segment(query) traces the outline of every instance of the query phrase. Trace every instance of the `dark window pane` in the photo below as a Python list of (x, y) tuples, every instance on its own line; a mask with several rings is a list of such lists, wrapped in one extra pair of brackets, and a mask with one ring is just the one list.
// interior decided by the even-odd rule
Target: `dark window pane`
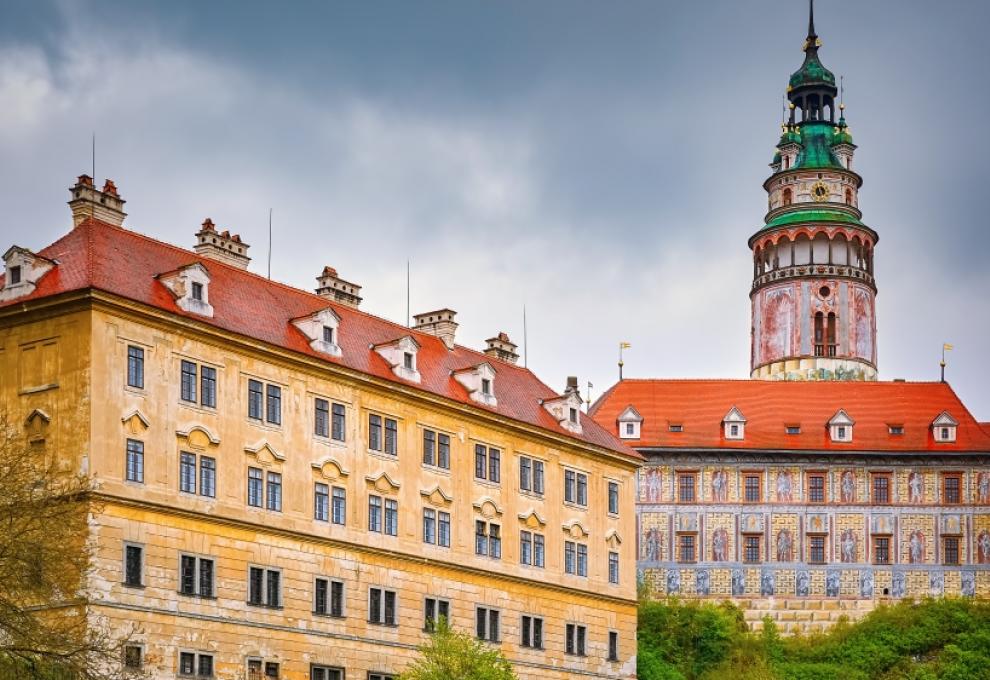
[(261, 382), (254, 380), (248, 380), (248, 417), (253, 419), (262, 420), (262, 404), (263, 400), (262, 389), (263, 387)]
[(323, 437), (329, 437), (330, 431), (330, 423), (329, 402), (323, 399), (315, 398), (314, 434)]
[(128, 439), (126, 446), (126, 481), (143, 482), (144, 462), (144, 443), (139, 441)]
[(201, 404), (204, 406), (214, 408), (216, 407), (216, 369), (211, 367), (201, 366)]
[(392, 455), (397, 455), (397, 422), (393, 419), (385, 418), (385, 453)]
[(196, 492), (196, 456), (190, 453), (182, 452), (180, 455), (180, 491), (195, 494)]
[(144, 352), (143, 348), (132, 346), (128, 346), (128, 355), (127, 384), (132, 387), (139, 388), (144, 388)]
[(266, 391), (266, 418), (267, 422), (277, 425), (281, 423), (281, 388), (274, 385), (268, 385)]
[(132, 586), (138, 586), (142, 585), (142, 558), (143, 549), (138, 546), (126, 546), (125, 551), (125, 584)]
[(345, 407), (341, 404), (334, 403), (332, 407), (332, 423), (331, 438), (337, 441), (345, 441)]
[(200, 494), (207, 497), (216, 497), (216, 462), (214, 458), (205, 456), (201, 456), (200, 461)]
[(180, 397), (183, 401), (192, 402), (196, 402), (196, 389), (197, 369), (196, 364), (182, 359), (181, 366)]

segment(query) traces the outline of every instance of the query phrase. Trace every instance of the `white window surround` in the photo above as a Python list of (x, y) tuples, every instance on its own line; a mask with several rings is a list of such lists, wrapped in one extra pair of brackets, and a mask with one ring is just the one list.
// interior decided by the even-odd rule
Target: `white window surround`
[[(468, 392), (471, 399), (482, 404), (493, 407), (497, 406), (495, 386), (496, 369), (489, 362), (483, 362), (478, 365), (453, 371), (452, 375)], [(483, 383), (487, 379), (490, 391), (486, 394), (483, 389)]]
[[(209, 288), (210, 278), (208, 270), (202, 263), (197, 262), (158, 276), (159, 281), (166, 286), (175, 298), (178, 306), (185, 311), (203, 316), (212, 317), (215, 311), (209, 302)], [(194, 299), (193, 294), (193, 284), (200, 284), (202, 288), (202, 299)]]
[[(331, 308), (327, 307), (309, 316), (293, 319), (292, 323), (309, 341), (310, 346), (314, 351), (331, 356), (340, 357), (342, 353), (339, 344), (339, 334), (340, 318)], [(324, 337), (324, 327), (328, 327), (333, 329), (334, 342), (325, 342)]]
[[(582, 429), (580, 411), (582, 400), (576, 392), (570, 392), (555, 398), (543, 400), (541, 402), (542, 406), (555, 418), (562, 428), (576, 434), (582, 434)], [(576, 409), (577, 413), (577, 418), (576, 423), (570, 420), (571, 409)]]
[(958, 422), (947, 411), (943, 411), (932, 423), (932, 427), (935, 441), (939, 443), (951, 443), (956, 441), (956, 437)]
[[(621, 413), (617, 419), (619, 434), (620, 439), (639, 439), (641, 436), (641, 429), (643, 418), (639, 413), (632, 405), (628, 405)], [(633, 425), (630, 432), (629, 425)]]
[[(410, 334), (392, 341), (373, 345), (372, 349), (385, 359), (395, 375), (406, 380), (417, 383), (421, 382), (421, 375), (418, 369), (417, 353), (420, 345)], [(405, 357), (407, 353), (413, 356), (412, 369), (406, 368), (405, 363)]]
[[(5, 264), (5, 274), (4, 285), (0, 292), (0, 301), (15, 299), (29, 294), (34, 291), (39, 280), (49, 271), (56, 266), (57, 262), (35, 254), (29, 250), (15, 245), (8, 249), (3, 257)], [(21, 279), (17, 282), (12, 282), (11, 272), (15, 268), (19, 268)]]
[(746, 420), (737, 407), (733, 406), (723, 419), (723, 427), (725, 440), (743, 440), (745, 437), (745, 428)]
[(853, 428), (855, 423), (844, 410), (840, 409), (828, 422), (831, 440), (835, 442), (851, 442), (853, 439)]

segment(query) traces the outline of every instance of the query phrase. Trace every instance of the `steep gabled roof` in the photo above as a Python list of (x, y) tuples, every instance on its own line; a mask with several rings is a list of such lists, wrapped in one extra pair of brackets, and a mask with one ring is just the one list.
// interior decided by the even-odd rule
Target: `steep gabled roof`
[[(32, 294), (1, 304), (0, 308), (69, 292), (96, 289), (322, 361), (336, 364), (414, 389), (420, 389), (479, 409), (464, 387), (451, 374), (454, 369), (498, 360), (459, 345), (449, 351), (440, 339), (307, 292), (125, 229), (89, 218), (67, 234), (38, 253), (59, 263), (41, 279)], [(511, 419), (639, 459), (638, 454), (582, 413), (582, 432), (579, 436), (562, 428), (539, 402), (560, 396), (525, 368), (499, 361), (499, 406), (485, 409)], [(211, 319), (183, 311), (157, 276), (194, 263), (205, 263), (210, 273), (210, 302), (216, 311)], [(292, 321), (330, 307), (340, 318), (339, 342), (343, 355), (338, 358), (316, 352)], [(409, 334), (420, 345), (417, 361), (423, 382), (414, 386), (396, 377), (383, 358), (369, 348)]]
[[(644, 418), (638, 447), (683, 449), (818, 450), (916, 452), (961, 452), (990, 454), (990, 428), (977, 422), (947, 383), (927, 382), (816, 382), (742, 380), (622, 380), (607, 391), (591, 409), (591, 414), (602, 426), (616, 432), (616, 417), (632, 403)], [(832, 443), (827, 430), (828, 424), (841, 409), (855, 424), (852, 443)], [(744, 440), (725, 440), (722, 427), (724, 415), (735, 405), (747, 418)], [(956, 441), (950, 443), (934, 442), (932, 424), (945, 411), (958, 421)], [(786, 434), (786, 426), (800, 425), (800, 434)], [(903, 426), (903, 434), (890, 434), (891, 425)], [(669, 432), (668, 422), (683, 426), (680, 432)]]

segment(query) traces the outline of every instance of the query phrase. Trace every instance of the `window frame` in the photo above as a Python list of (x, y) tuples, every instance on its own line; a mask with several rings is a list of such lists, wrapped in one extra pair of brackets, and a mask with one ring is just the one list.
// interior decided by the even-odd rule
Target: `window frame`
[[(217, 599), (216, 582), (216, 559), (211, 556), (206, 556), (180, 551), (178, 564), (177, 593), (182, 596), (213, 600)], [(192, 589), (188, 591), (184, 589), (184, 563), (186, 559), (192, 560)], [(209, 566), (209, 585), (208, 592), (204, 593), (204, 566), (207, 562)]]
[(520, 647), (527, 649), (544, 650), (544, 633), (545, 623), (543, 617), (526, 614), (522, 614), (520, 620)]
[[(398, 595), (396, 590), (388, 589), (382, 586), (369, 586), (367, 602), (368, 608), (368, 623), (381, 626), (398, 627)], [(379, 594), (377, 611), (373, 612), (372, 603), (373, 594), (376, 590)], [(391, 596), (391, 617), (389, 617), (389, 596)]]
[[(265, 566), (253, 563), (249, 563), (248, 567), (247, 590), (247, 596), (246, 604), (250, 606), (271, 609), (284, 609), (284, 581), (281, 568)], [(257, 600), (253, 599), (253, 588), (255, 584), (253, 577), (256, 570), (261, 572), (260, 593), (261, 597)], [(275, 603), (272, 602), (272, 575), (275, 575)]]
[[(894, 501), (893, 474), (889, 471), (870, 471), (870, 501), (872, 505), (892, 505)], [(885, 494), (886, 498), (882, 500), (877, 499), (878, 480), (885, 480)]]
[[(811, 470), (806, 471), (807, 503), (811, 505), (825, 505), (829, 503), (828, 484), (828, 472), (823, 470)], [(822, 482), (821, 487), (821, 500), (815, 500), (814, 495), (814, 487), (812, 480), (820, 477)]]
[[(313, 591), (312, 612), (314, 616), (342, 619), (346, 617), (346, 598), (344, 581), (326, 576), (313, 576)], [(325, 586), (325, 594), (324, 611), (320, 611), (319, 604), (319, 588), (321, 581)]]
[(612, 480), (606, 480), (607, 498), (607, 514), (613, 517), (619, 517), (620, 501), (620, 487), (619, 482)]
[(620, 582), (620, 557), (618, 552), (614, 551), (608, 551), (608, 580), (611, 585), (618, 585)]
[[(676, 472), (677, 488), (677, 503), (682, 504), (694, 504), (698, 503), (698, 470), (679, 470)], [(690, 499), (685, 498), (687, 490), (690, 490)], [(684, 483), (690, 481), (689, 485)]]
[[(959, 536), (952, 535), (950, 536), (942, 536), (942, 562), (944, 565), (957, 566), (961, 564), (961, 544)], [(954, 560), (950, 560), (950, 545), (953, 545), (954, 556)]]
[(140, 346), (132, 344), (127, 344), (127, 366), (125, 382), (126, 386), (130, 388), (141, 390), (145, 390), (145, 349)]
[[(693, 564), (698, 562), (698, 536), (697, 532), (676, 532), (677, 539), (676, 562), (684, 564)], [(686, 540), (690, 541), (691, 555), (690, 559), (685, 559), (685, 548), (687, 547), (684, 542)]]
[[(129, 588), (145, 588), (145, 548), (144, 544), (124, 540), (122, 554), (122, 585)], [(137, 579), (131, 579), (132, 575), (130, 557), (132, 550), (137, 550)]]
[[(963, 489), (963, 473), (956, 471), (946, 471), (941, 473), (941, 501), (943, 505), (950, 505), (954, 506), (963, 504), (965, 495)], [(948, 484), (949, 480), (954, 480), (956, 483), (955, 496), (955, 500), (950, 500)]]
[[(891, 549), (891, 542), (892, 536), (889, 534), (871, 534), (871, 560), (874, 565), (893, 565)], [(880, 549), (878, 543), (883, 540), (885, 543), (883, 550), (885, 556), (885, 560), (880, 560)]]
[(565, 624), (565, 654), (569, 656), (583, 657), (587, 656), (587, 626), (583, 624), (569, 622)]
[[(475, 634), (476, 638), (482, 641), (494, 643), (500, 643), (502, 630), (501, 623), (501, 610), (483, 605), (476, 605), (475, 610)], [(483, 635), (478, 634), (483, 631)]]
[[(742, 557), (741, 562), (745, 564), (758, 564), (763, 562), (763, 534), (755, 533), (746, 533), (742, 535)], [(751, 542), (755, 540), (755, 549), (756, 559), (750, 559), (752, 546)]]
[[(828, 543), (826, 534), (808, 534), (808, 563), (818, 565), (827, 564), (827, 551)], [(815, 559), (818, 549), (822, 553), (820, 559)], [(820, 547), (815, 546), (820, 541)]]
[[(741, 473), (743, 477), (743, 487), (742, 502), (745, 504), (759, 504), (763, 502), (763, 482), (765, 473), (761, 471), (743, 470)], [(750, 499), (749, 494), (750, 488), (748, 482), (751, 478), (756, 480), (756, 499)]]
[(451, 603), (448, 599), (435, 596), (426, 596), (424, 599), (424, 606), (423, 610), (424, 618), (423, 632), (433, 633), (437, 624), (442, 616), (449, 624), (450, 620)]
[[(139, 484), (144, 484), (144, 442), (136, 439), (127, 438), (125, 442), (125, 470), (124, 481)], [(134, 446), (132, 450), (132, 443)]]
[(330, 496), (331, 492), (329, 483), (316, 481), (313, 487), (313, 496), (314, 520), (329, 523), (331, 511), (330, 508)]

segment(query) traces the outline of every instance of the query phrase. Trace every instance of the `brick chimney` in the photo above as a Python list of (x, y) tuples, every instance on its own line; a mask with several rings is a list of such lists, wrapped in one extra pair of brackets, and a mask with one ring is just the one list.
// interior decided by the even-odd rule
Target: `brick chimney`
[(196, 234), (197, 242), (194, 248), (195, 252), (205, 257), (226, 263), (241, 269), (247, 269), (251, 259), (247, 254), (249, 245), (242, 242), (239, 234), (230, 235), (229, 231), (217, 232), (213, 221), (207, 217)]
[(567, 376), (566, 388), (564, 394), (579, 394), (578, 382), (578, 378), (575, 376)]
[(453, 349), (456, 330), (458, 325), (455, 321), (456, 311), (445, 308), (435, 311), (414, 315), (415, 329), (435, 336), (442, 340), (448, 349)]
[(508, 335), (501, 331), (497, 336), (486, 340), (487, 347), (484, 351), (485, 355), (513, 364), (518, 362), (519, 355), (516, 353), (517, 345), (511, 342)]
[(315, 292), (325, 298), (353, 308), (358, 308), (362, 300), (360, 296), (361, 286), (347, 281), (339, 277), (337, 272), (333, 267), (325, 266), (321, 274), (317, 279), (319, 286)]
[(102, 190), (97, 190), (91, 177), (84, 174), (79, 176), (75, 185), (70, 188), (71, 199), (68, 203), (72, 213), (73, 227), (77, 226), (85, 220), (91, 218), (116, 226), (121, 227), (126, 217), (123, 207), (125, 202), (119, 195), (113, 180), (107, 179)]

